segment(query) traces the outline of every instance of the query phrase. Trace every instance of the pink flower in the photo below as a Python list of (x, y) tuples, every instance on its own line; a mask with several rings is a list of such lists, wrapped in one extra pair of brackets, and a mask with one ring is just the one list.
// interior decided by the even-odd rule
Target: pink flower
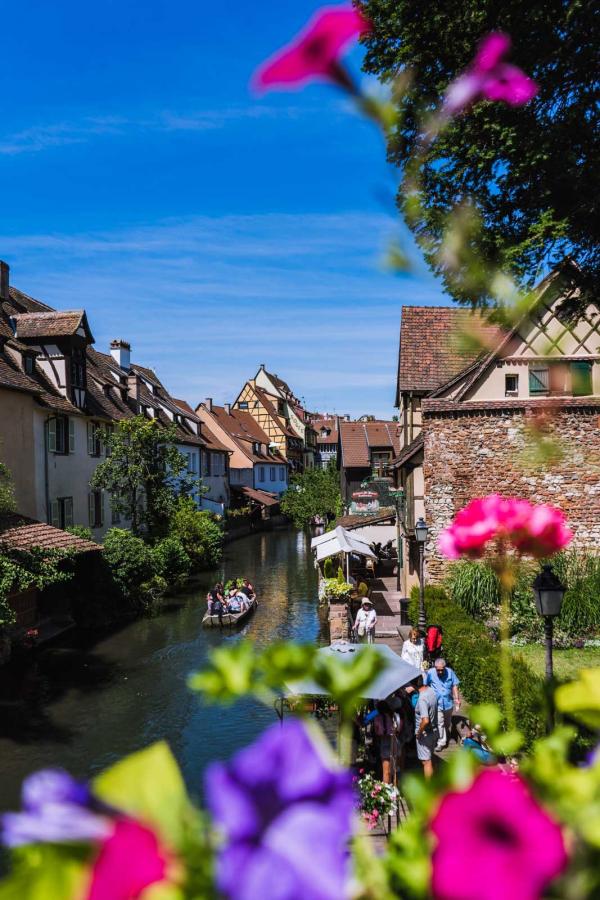
[(470, 67), (449, 85), (444, 100), (443, 109), (449, 115), (455, 115), (479, 99), (485, 99), (493, 101), (503, 101), (512, 106), (521, 106), (530, 101), (536, 94), (538, 90), (536, 83), (517, 67), (502, 61), (511, 46), (510, 36), (497, 31), (484, 38)]
[(136, 900), (145, 889), (154, 883), (162, 881), (166, 877), (167, 858), (153, 831), (132, 820), (126, 819), (118, 819), (111, 835), (102, 843), (92, 871), (92, 880), (87, 900)]
[(499, 771), (490, 769), (481, 772), (466, 792), (449, 792), (444, 796), (430, 826), (437, 842), (432, 859), (432, 891), (436, 900), (538, 900), (546, 886), (564, 870), (568, 860), (560, 827), (538, 804), (525, 783), (519, 776), (508, 777)]
[(253, 79), (253, 87), (260, 92), (275, 88), (286, 89), (298, 88), (312, 80), (326, 80), (346, 85), (346, 80), (339, 64), (339, 58), (350, 42), (370, 29), (370, 24), (359, 11), (350, 5), (344, 4), (339, 6), (324, 7), (317, 11), (304, 30), (286, 46), (260, 67)]
[(567, 546), (573, 536), (565, 521), (562, 511), (545, 504), (536, 506), (520, 498), (505, 498), (495, 494), (473, 500), (457, 514), (452, 524), (440, 534), (438, 545), (440, 550), (447, 558), (455, 559), (461, 556), (475, 558), (483, 556), (487, 542), (495, 538), (500, 538), (509, 542), (520, 552), (540, 558), (552, 555)]

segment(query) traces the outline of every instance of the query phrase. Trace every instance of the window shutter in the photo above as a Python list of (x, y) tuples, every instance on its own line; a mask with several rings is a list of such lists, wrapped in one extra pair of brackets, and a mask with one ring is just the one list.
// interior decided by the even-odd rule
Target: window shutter
[(73, 518), (73, 498), (65, 498), (63, 502), (64, 504), (64, 524), (65, 528), (73, 526), (74, 523)]
[(75, 423), (73, 419), (69, 418), (68, 421), (68, 453), (75, 453)]
[(105, 499), (104, 494), (104, 489), (98, 492), (99, 511), (100, 515), (99, 516), (99, 525), (102, 526), (104, 525), (104, 504), (105, 506), (104, 499)]
[(94, 455), (94, 429), (92, 423), (88, 422), (87, 425), (88, 455)]
[(586, 361), (573, 361), (571, 365), (572, 392), (574, 396), (588, 396), (593, 393), (592, 384), (592, 367), (590, 362)]
[(95, 527), (95, 500), (94, 493), (90, 492), (88, 495), (88, 501), (89, 523), (89, 527)]
[(48, 450), (55, 453), (57, 451), (56, 436), (56, 429), (57, 423), (56, 418), (51, 418), (48, 422)]
[(50, 524), (55, 527), (60, 528), (60, 508), (58, 500), (53, 500), (51, 503), (51, 507)]
[(546, 367), (530, 367), (529, 372), (529, 388), (530, 394), (534, 394), (547, 393), (549, 389), (549, 369)]

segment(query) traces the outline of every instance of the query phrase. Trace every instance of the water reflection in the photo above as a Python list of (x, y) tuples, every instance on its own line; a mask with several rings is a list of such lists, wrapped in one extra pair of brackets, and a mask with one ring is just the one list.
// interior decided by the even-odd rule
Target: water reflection
[[(238, 640), (240, 634), (201, 629), (206, 589), (217, 573), (206, 577), (193, 593), (176, 599), (159, 617), (137, 621), (111, 635), (88, 641), (79, 636), (39, 651), (25, 663), (0, 669), (0, 809), (16, 806), (20, 781), (28, 773), (43, 766), (61, 765), (80, 777), (88, 777), (121, 756), (165, 737), (177, 756), (189, 788), (196, 794), (200, 791), (202, 771), (211, 758), (225, 758), (275, 720), (273, 712), (247, 700), (227, 709), (203, 706), (186, 688), (187, 675), (204, 664), (209, 647)], [(276, 639), (318, 640), (321, 628), (316, 597), (316, 574), (312, 564), (308, 535), (288, 530), (249, 536), (229, 545), (220, 577), (246, 574), (256, 585), (261, 605), (242, 630), (261, 647)]]

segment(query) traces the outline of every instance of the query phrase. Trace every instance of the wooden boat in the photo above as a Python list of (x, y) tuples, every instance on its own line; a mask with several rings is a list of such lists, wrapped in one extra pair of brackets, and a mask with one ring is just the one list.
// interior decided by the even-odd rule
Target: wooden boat
[(221, 617), (217, 615), (209, 615), (208, 610), (204, 616), (202, 622), (203, 627), (234, 627), (243, 623), (253, 613), (257, 606), (257, 601), (255, 596), (247, 609), (238, 613), (227, 612), (223, 613)]

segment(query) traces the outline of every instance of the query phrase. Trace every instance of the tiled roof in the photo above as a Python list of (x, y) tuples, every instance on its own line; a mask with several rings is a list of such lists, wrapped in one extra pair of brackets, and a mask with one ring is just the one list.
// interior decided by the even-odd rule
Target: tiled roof
[(433, 391), (473, 363), (480, 354), (480, 350), (467, 350), (459, 346), (458, 332), (476, 331), (488, 347), (500, 342), (505, 334), (498, 325), (487, 322), (479, 312), (456, 307), (438, 307), (404, 306), (402, 310), (398, 372), (398, 393), (405, 391)]
[(40, 394), (42, 390), (33, 379), (20, 370), (9, 354), (0, 352), (0, 386), (15, 390), (24, 391), (36, 394)]
[(402, 449), (397, 458), (391, 461), (394, 468), (399, 468), (411, 459), (423, 449), (424, 443), (424, 438), (422, 431), (412, 442)]
[(340, 526), (348, 530), (352, 530), (358, 528), (394, 519), (395, 521), (396, 511), (392, 508), (387, 508), (371, 515), (349, 515), (339, 517), (336, 521), (336, 526)]
[(344, 467), (356, 467), (365, 468), (370, 466), (370, 450), (376, 448), (391, 449), (394, 455), (399, 452), (399, 442), (397, 434), (397, 423), (381, 421), (359, 422), (344, 422), (340, 423), (340, 437), (342, 456), (342, 463)]
[(85, 314), (83, 310), (54, 312), (39, 312), (18, 314), (13, 317), (16, 323), (16, 336), (20, 338), (51, 337), (73, 336), (77, 331)]
[(274, 494), (260, 490), (255, 489), (245, 486), (240, 486), (232, 485), (231, 490), (235, 493), (237, 493), (260, 504), (267, 507), (276, 505), (280, 502), (278, 496)]
[(54, 549), (67, 549), (81, 553), (93, 551), (98, 552), (103, 549), (100, 545), (49, 525), (21, 515), (11, 515), (0, 518), (0, 544), (8, 549), (27, 550), (37, 547), (49, 550)]
[(267, 447), (270, 440), (268, 436), (249, 412), (231, 407), (228, 414), (224, 407), (213, 404), (211, 409), (206, 411), (214, 417), (218, 424), (229, 436), (234, 443), (251, 462), (269, 463), (269, 462), (286, 464), (286, 461), (278, 452), (276, 456), (265, 453), (254, 453), (253, 444), (258, 443)]
[(55, 310), (50, 306), (28, 295), (11, 285), (9, 289), (9, 295), (15, 307), (17, 312), (52, 312)]
[(504, 410), (535, 409), (550, 410), (566, 408), (600, 408), (600, 397), (563, 397), (553, 396), (541, 398), (509, 398), (501, 400), (464, 401), (440, 399), (429, 399), (423, 400), (422, 409), (424, 417), (436, 413), (453, 412), (467, 415), (471, 413), (500, 411)]
[[(336, 418), (325, 418), (321, 419), (312, 419), (311, 426), (316, 434), (317, 444), (333, 444), (337, 445), (339, 437)], [(327, 436), (321, 436), (321, 429), (328, 429), (331, 433)]]
[(150, 382), (166, 390), (160, 381), (154, 370), (150, 368), (141, 366), (137, 364), (131, 364), (131, 371), (137, 372)]

